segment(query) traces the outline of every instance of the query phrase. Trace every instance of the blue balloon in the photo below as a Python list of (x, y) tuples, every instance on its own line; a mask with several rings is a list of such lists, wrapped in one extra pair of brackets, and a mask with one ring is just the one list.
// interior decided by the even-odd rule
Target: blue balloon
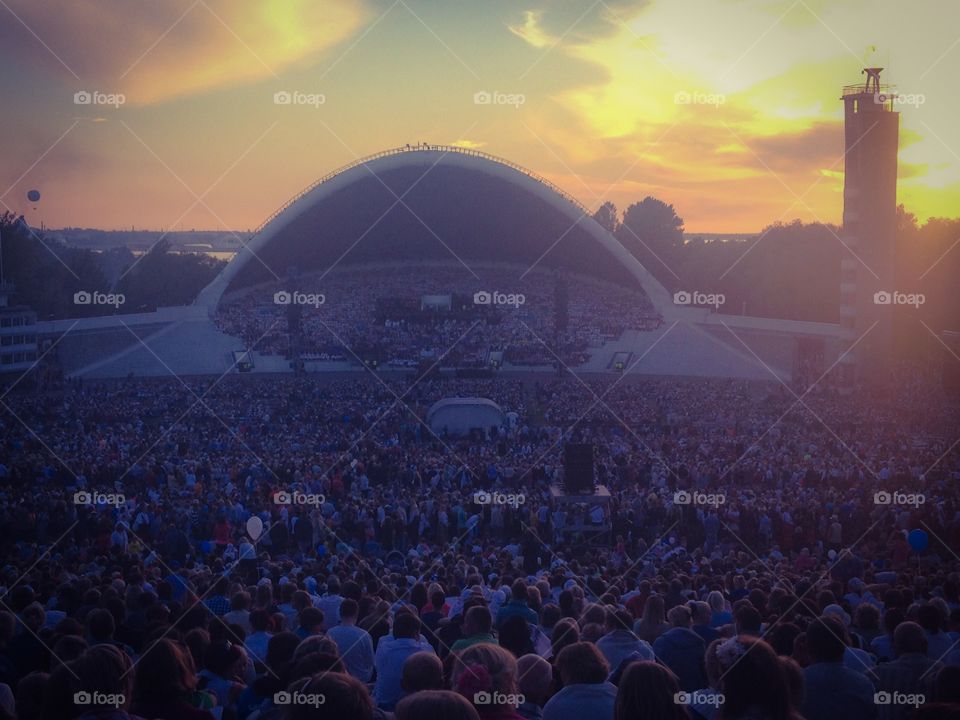
[(918, 552), (924, 551), (929, 543), (929, 538), (927, 532), (921, 529), (914, 529), (908, 533), (908, 542), (912, 549)]
[(214, 543), (211, 541), (201, 541), (200, 545), (200, 549), (203, 554), (209, 554), (213, 552), (214, 548)]
[(36, 202), (40, 200), (41, 195), (39, 191), (35, 189), (30, 189), (27, 194), (27, 198), (32, 202)]

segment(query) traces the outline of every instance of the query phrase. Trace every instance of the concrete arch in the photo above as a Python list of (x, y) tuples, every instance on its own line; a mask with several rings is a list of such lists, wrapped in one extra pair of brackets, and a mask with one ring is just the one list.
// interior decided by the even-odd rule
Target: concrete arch
[(660, 313), (666, 317), (676, 316), (676, 309), (666, 288), (604, 228), (593, 219), (589, 210), (570, 195), (546, 179), (512, 162), (487, 153), (455, 146), (435, 145), (409, 145), (384, 151), (358, 160), (326, 175), (298, 194), (270, 216), (256, 231), (246, 246), (240, 249), (218, 276), (199, 294), (194, 304), (206, 308), (212, 315), (229, 284), (250, 261), (257, 262), (257, 254), (302, 213), (333, 194), (364, 178), (401, 167), (422, 167), (426, 173), (436, 165), (452, 166), (480, 172), (505, 181), (538, 197), (570, 219), (571, 227), (578, 226), (592, 237), (624, 267), (640, 284)]

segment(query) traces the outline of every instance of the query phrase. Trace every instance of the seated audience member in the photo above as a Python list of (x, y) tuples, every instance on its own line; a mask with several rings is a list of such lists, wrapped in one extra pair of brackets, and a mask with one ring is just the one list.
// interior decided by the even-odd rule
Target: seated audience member
[(637, 661), (629, 664), (622, 674), (617, 691), (613, 719), (618, 720), (688, 720), (689, 716), (676, 676), (666, 667), (650, 661)]
[(342, 601), (339, 612), (340, 620), (339, 624), (332, 627), (326, 632), (327, 636), (336, 642), (341, 657), (349, 673), (363, 682), (369, 682), (373, 676), (374, 664), (374, 652), (372, 640), (368, 632), (357, 626), (358, 613), (359, 607), (357, 602), (349, 597)]
[(632, 619), (628, 611), (608, 608), (606, 612), (605, 624), (606, 634), (599, 638), (596, 643), (597, 647), (605, 658), (612, 672), (616, 672), (624, 660), (628, 658), (635, 660), (655, 660), (655, 655), (653, 649), (648, 643), (642, 640), (630, 630)]
[(563, 686), (546, 704), (543, 711), (543, 720), (582, 720), (585, 716), (600, 720), (611, 720), (613, 713), (617, 690), (607, 679), (610, 668), (603, 656), (591, 642), (577, 642), (563, 649), (557, 659), (556, 665), (560, 675)]
[(712, 613), (710, 606), (707, 602), (699, 601), (695, 601), (690, 604), (691, 608), (692, 624), (691, 629), (701, 637), (706, 645), (708, 645), (719, 636), (719, 631), (711, 625)]
[[(288, 687), (286, 692), (292, 700), (294, 693), (298, 693), (302, 701), (291, 702), (287, 707), (282, 720), (374, 720), (375, 708), (367, 688), (358, 680), (347, 673), (333, 672), (320, 672), (306, 680), (298, 680)], [(322, 698), (322, 702), (308, 702), (311, 697)]]
[[(882, 664), (876, 669), (876, 691), (894, 696), (898, 694), (932, 698), (934, 694), (934, 683), (942, 664), (927, 657), (928, 637), (924, 629), (916, 623), (907, 621), (898, 625), (894, 633), (894, 649), (897, 660)], [(911, 716), (914, 708), (903, 704), (891, 703), (879, 705), (879, 717), (883, 720), (901, 720)]]
[(518, 696), (518, 667), (516, 658), (508, 651), (493, 643), (481, 643), (472, 646), (454, 656), (451, 678), (451, 685), (453, 689), (471, 701), (480, 717), (501, 720), (524, 720), (517, 712)]
[[(789, 679), (789, 672), (771, 647), (763, 640), (747, 636), (736, 636), (720, 642), (716, 649), (716, 654), (720, 672), (720, 691), (724, 697), (717, 716), (718, 720), (753, 720), (760, 717), (766, 720), (807, 720), (807, 715), (801, 716), (794, 704), (796, 694)], [(842, 668), (840, 653), (837, 657), (837, 666)], [(852, 674), (859, 680), (865, 680), (864, 676)], [(835, 717), (843, 720), (843, 715)]]
[(823, 616), (813, 621), (806, 630), (806, 647), (812, 662), (804, 671), (807, 691), (802, 711), (805, 720), (832, 720), (839, 718), (846, 720), (857, 720), (877, 717), (877, 707), (874, 703), (874, 688), (872, 682), (862, 673), (848, 669), (843, 664), (844, 652), (846, 648), (844, 627), (841, 621), (834, 617)]
[(451, 647), (451, 652), (458, 652), (474, 644), (490, 642), (497, 642), (491, 632), (493, 619), (489, 608), (484, 605), (475, 605), (467, 610), (464, 617), (463, 628), (464, 637), (456, 641)]
[(190, 652), (169, 639), (161, 639), (155, 643), (140, 658), (136, 668), (136, 678), (133, 690), (132, 713), (147, 718), (183, 718), (187, 720), (213, 720), (213, 713), (194, 706), (195, 694), (198, 680)]
[(495, 626), (500, 629), (505, 621), (512, 616), (520, 616), (529, 624), (536, 624), (538, 620), (537, 613), (529, 605), (526, 581), (522, 578), (517, 578), (510, 587), (510, 600), (501, 606), (497, 613)]
[(405, 697), (397, 703), (395, 714), (396, 720), (479, 720), (479, 716), (472, 703), (458, 693), (445, 690), (425, 690)]
[(706, 685), (706, 678), (703, 665), (705, 649), (704, 641), (699, 635), (690, 629), (691, 619), (687, 606), (680, 605), (670, 609), (669, 618), (672, 625), (671, 629), (665, 632), (654, 642), (653, 649), (658, 660), (672, 670), (677, 677), (683, 691), (693, 691)]
[(517, 712), (526, 720), (541, 720), (544, 706), (549, 697), (553, 670), (550, 664), (537, 654), (525, 654), (517, 660), (519, 679), (519, 692), (525, 701), (517, 707)]
[(423, 690), (436, 690), (443, 689), (444, 683), (443, 665), (439, 658), (434, 653), (419, 651), (409, 656), (404, 662), (401, 674), (401, 687), (404, 693), (408, 695)]
[(513, 615), (505, 620), (498, 630), (498, 644), (508, 650), (517, 657), (533, 652), (534, 648), (531, 636), (530, 626), (525, 619), (518, 615)]
[[(407, 658), (424, 649), (420, 642), (420, 619), (410, 612), (398, 612), (394, 620), (393, 631), (393, 638), (390, 642), (382, 640), (375, 653), (375, 665), (377, 678), (374, 690), (374, 698), (378, 707), (385, 711), (392, 711), (396, 703), (405, 694), (401, 684), (403, 667)], [(428, 643), (427, 648), (432, 653), (432, 648)]]

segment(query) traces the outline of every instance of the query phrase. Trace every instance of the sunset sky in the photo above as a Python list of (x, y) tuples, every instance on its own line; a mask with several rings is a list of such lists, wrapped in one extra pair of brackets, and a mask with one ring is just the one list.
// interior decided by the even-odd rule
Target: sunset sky
[[(960, 8), (955, 0), (597, 0), (152, 0), (0, 0), (0, 136), (0, 208), (25, 212), (31, 223), (50, 227), (252, 229), (299, 190), (336, 168), (378, 150), (421, 141), (475, 147), (523, 165), (553, 181), (593, 209), (609, 199), (622, 208), (650, 194), (674, 204), (690, 232), (753, 232), (776, 220), (839, 222), (842, 208), (842, 85), (859, 82), (863, 64), (886, 67), (884, 75), (912, 104), (902, 104), (899, 200), (920, 217), (960, 217)], [(324, 96), (323, 104), (275, 104), (273, 94), (283, 91)], [(523, 104), (474, 104), (475, 93), (484, 91), (523, 96)], [(124, 104), (75, 104), (77, 92), (124, 95)], [(32, 187), (44, 195), (36, 206), (25, 199)]]

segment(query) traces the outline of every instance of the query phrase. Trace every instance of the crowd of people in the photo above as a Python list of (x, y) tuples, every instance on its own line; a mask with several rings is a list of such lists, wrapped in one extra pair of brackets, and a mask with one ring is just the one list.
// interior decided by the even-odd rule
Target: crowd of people
[[(335, 269), (328, 274), (315, 273), (234, 292), (218, 307), (217, 322), (227, 333), (243, 338), (250, 348), (264, 354), (287, 356), (290, 352), (289, 305), (284, 303), (298, 292), (303, 300), (300, 315), (300, 354), (313, 358), (354, 361), (351, 350), (375, 352), (386, 364), (414, 366), (422, 360), (446, 356), (446, 361), (460, 367), (488, 367), (491, 353), (503, 353), (502, 362), (524, 366), (553, 365), (556, 352), (569, 367), (584, 363), (589, 350), (621, 336), (626, 329), (645, 330), (658, 328), (662, 322), (646, 294), (582, 275), (566, 276), (568, 322), (556, 348), (556, 274), (539, 268), (524, 274), (525, 268), (477, 264), (474, 271), (460, 265), (437, 264)], [(453, 307), (443, 299), (462, 300), (467, 307)]]
[[(40, 390), (20, 386), (3, 395), (0, 431), (0, 718), (107, 718), (255, 720), (321, 718), (596, 720), (960, 718), (960, 450), (960, 419), (927, 373), (903, 372), (888, 392), (811, 393), (800, 401), (779, 384), (716, 379), (529, 377), (482, 380), (230, 376), (56, 383)], [(489, 397), (518, 419), (494, 431), (456, 438), (436, 433), (425, 423), (426, 409), (441, 397)], [(593, 444), (601, 496), (557, 501), (564, 483), (563, 446), (569, 441)]]

